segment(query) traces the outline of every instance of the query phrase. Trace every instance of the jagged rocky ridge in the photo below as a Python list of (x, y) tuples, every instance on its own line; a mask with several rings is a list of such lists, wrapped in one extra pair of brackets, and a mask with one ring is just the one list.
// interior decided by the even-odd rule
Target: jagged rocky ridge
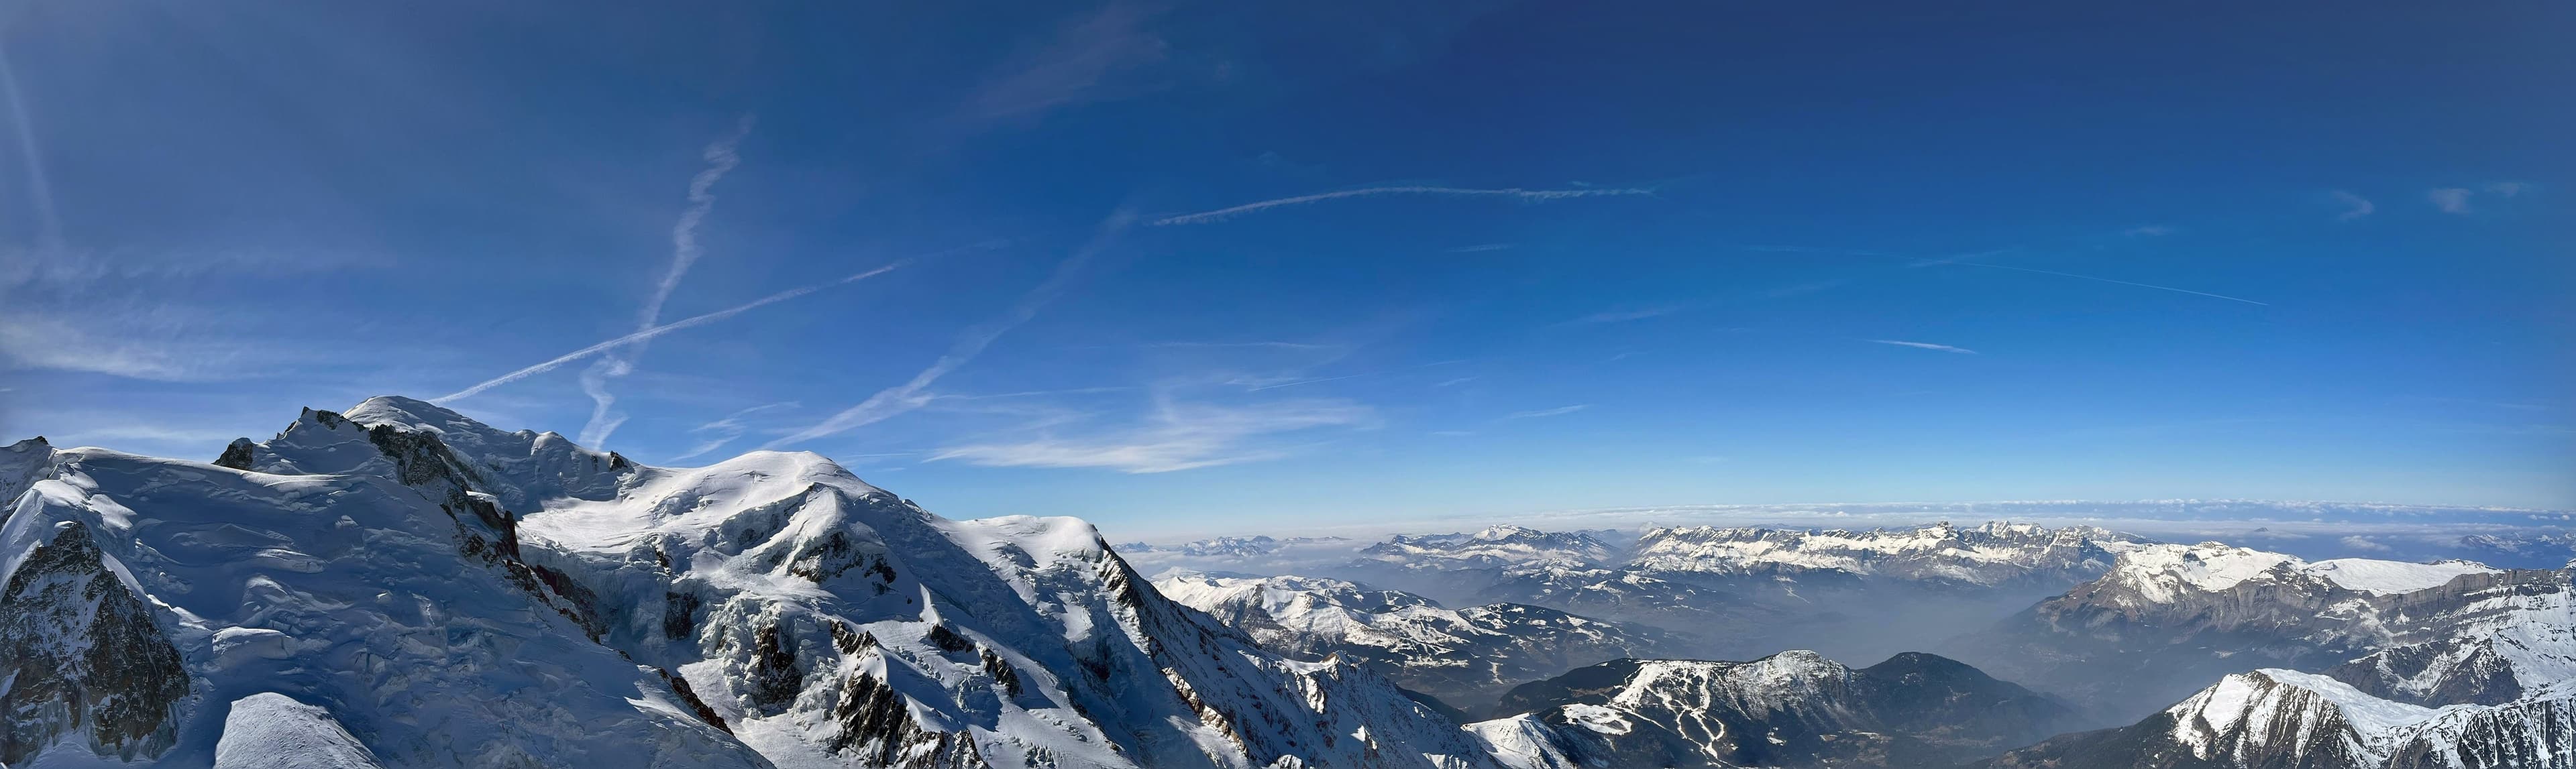
[(2042, 738), (2064, 726), (2073, 713), (2061, 704), (1951, 660), (1927, 654), (1905, 653), (1868, 668), (1853, 670), (1810, 652), (1790, 651), (1750, 662), (1620, 659), (1515, 689), (1501, 707), (1519, 713), (1468, 725), (1507, 765), (1520, 769), (1650, 769), (1662, 767), (1948, 766)]
[[(645, 467), (547, 434), (499, 431), (421, 401), (378, 397), (342, 414), (310, 410), (271, 441), (234, 443), (209, 464), (22, 442), (0, 456), (0, 483), (15, 501), (0, 529), (0, 632), (14, 649), (45, 648), (54, 685), (9, 684), (8, 746), (22, 757), (59, 751), (182, 766), (277, 765), (290, 742), (321, 766), (380, 761), (385, 766), (1484, 767), (1492, 762), (1469, 736), (1355, 663), (1289, 661), (1158, 593), (1077, 520), (1025, 518), (949, 522), (869, 485), (814, 454), (758, 453), (696, 470)], [(116, 664), (82, 663), (84, 651), (111, 647)]]
[(1669, 637), (1655, 629), (1597, 620), (1536, 606), (1498, 603), (1452, 610), (1422, 596), (1334, 579), (1292, 576), (1264, 577), (1171, 570), (1154, 578), (1160, 592), (1246, 632), (1269, 649), (1305, 660), (1338, 655), (1380, 671), (1404, 686), (1461, 707), (1482, 708), (1512, 686), (1611, 659), (1654, 656)]

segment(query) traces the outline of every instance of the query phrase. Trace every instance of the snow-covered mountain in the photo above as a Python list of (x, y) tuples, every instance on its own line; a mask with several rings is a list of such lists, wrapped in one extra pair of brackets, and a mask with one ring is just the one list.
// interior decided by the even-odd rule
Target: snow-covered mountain
[(22, 442), (0, 454), (0, 484), (14, 499), (0, 530), (0, 664), (0, 763), (150, 760), (166, 765), (617, 766), (1484, 767), (1493, 764), (1474, 739), (1358, 663), (1290, 661), (1157, 592), (1082, 522), (1064, 518), (940, 519), (814, 455), (760, 452), (701, 469), (651, 468), (544, 433), (499, 431), (419, 400), (377, 397), (343, 414), (309, 410), (269, 442), (236, 441), (212, 464)]
[(2454, 705), (2433, 708), (2376, 698), (2333, 678), (2282, 669), (2265, 669), (2231, 675), (2166, 709), (2128, 727), (2063, 736), (2004, 755), (1986, 764), (1995, 769), (2480, 769), (2562, 769), (2576, 765), (2576, 701), (2563, 691), (2496, 705)]
[(1649, 529), (1640, 537), (1629, 565), (1636, 570), (1659, 575), (1685, 574), (1730, 577), (1784, 577), (1811, 579), (1826, 575), (1989, 587), (2027, 581), (2083, 581), (2106, 571), (2118, 555), (2142, 547), (2142, 541), (2098, 528), (2078, 526), (2057, 529), (1998, 521), (1964, 529), (1945, 522), (1921, 527), (1859, 531), (1782, 529), (1750, 527), (1668, 527)]
[(1268, 648), (1303, 660), (1338, 655), (1378, 670), (1404, 686), (1461, 707), (1481, 708), (1512, 686), (1611, 659), (1652, 656), (1668, 640), (1662, 631), (1582, 617), (1551, 609), (1519, 604), (1491, 604), (1452, 610), (1419, 595), (1326, 578), (1219, 575), (1177, 570), (1156, 576), (1154, 585), (1164, 594), (1245, 632)]
[(1118, 544), (1115, 549), (1131, 558), (1140, 553), (1169, 553), (1196, 558), (1248, 558), (1274, 554), (1285, 548), (1346, 543), (1351, 541), (1342, 537), (1297, 537), (1279, 538), (1263, 535), (1248, 536), (1223, 536), (1170, 545), (1157, 545), (1144, 542)]
[(2460, 561), (2421, 564), (2353, 558), (2310, 562), (2289, 555), (2204, 543), (2149, 546), (2124, 554), (2107, 574), (1948, 646), (1956, 655), (2017, 681), (2074, 698), (2122, 720), (2176, 699), (2220, 675), (2262, 668), (2322, 671), (2368, 655), (2337, 674), (2368, 689), (2414, 701), (2504, 701), (2545, 682), (2564, 679), (2575, 615), (2567, 611), (2569, 571), (2503, 570)]
[(1508, 765), (1520, 769), (1702, 767), (1949, 766), (2054, 734), (2072, 713), (2065, 706), (1962, 664), (1928, 654), (1904, 654), (1856, 671), (1811, 652), (1791, 651), (1749, 662), (1620, 659), (1517, 688), (1504, 704), (1525, 712), (1467, 726)]
[(1548, 532), (1516, 525), (1496, 525), (1475, 532), (1421, 535), (1398, 535), (1361, 551), (1363, 560), (1409, 570), (1442, 571), (1495, 569), (1537, 562), (1603, 563), (1613, 561), (1625, 552), (1623, 547), (1612, 544), (1615, 534), (1607, 530), (1593, 531)]
[[(1843, 658), (1881, 658), (1934, 638), (1971, 631), (2043, 597), (2104, 573), (2120, 553), (2143, 545), (2133, 538), (2089, 527), (2056, 528), (1999, 522), (1964, 528), (1945, 524), (1860, 531), (1732, 527), (1660, 527), (1647, 529), (1626, 557), (1609, 563), (1571, 559), (1535, 559), (1500, 568), (1474, 599), (1526, 603), (1611, 619), (1674, 629), (1692, 637), (1691, 655), (1740, 658), (1787, 648), (1813, 648)], [(1892, 625), (1915, 628), (1910, 638), (1893, 638), (1878, 630)]]

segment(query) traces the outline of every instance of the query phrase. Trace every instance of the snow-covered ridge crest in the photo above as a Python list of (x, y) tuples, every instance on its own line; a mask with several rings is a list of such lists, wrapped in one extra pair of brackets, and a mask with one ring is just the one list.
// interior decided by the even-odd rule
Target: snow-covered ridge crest
[[(149, 622), (181, 656), (187, 691), (162, 760), (203, 766), (226, 753), (226, 702), (299, 714), (302, 735), (348, 734), (384, 765), (1091, 767), (1345, 766), (1468, 769), (1492, 765), (1473, 740), (1355, 664), (1290, 662), (1156, 592), (1082, 521), (1023, 517), (950, 522), (868, 484), (812, 453), (756, 453), (701, 468), (651, 468), (544, 433), (500, 431), (417, 399), (376, 398), (344, 412), (307, 410), (274, 439), (229, 445), (214, 464), (135, 457), (99, 450), (52, 451), (0, 534), (17, 560), (43, 535), (78, 529), (103, 558), (56, 558), (76, 579), (122, 582), (149, 607)], [(114, 677), (73, 678), (72, 687), (106, 686)], [(0, 603), (0, 626), (25, 609)], [(93, 702), (129, 693), (82, 691)]]

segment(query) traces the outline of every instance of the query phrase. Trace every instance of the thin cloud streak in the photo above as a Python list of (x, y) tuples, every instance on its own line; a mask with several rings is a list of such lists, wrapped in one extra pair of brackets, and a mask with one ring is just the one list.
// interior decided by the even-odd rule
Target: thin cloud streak
[(2445, 213), (2456, 214), (2465, 214), (2471, 212), (2470, 199), (2474, 191), (2464, 188), (2442, 188), (2428, 191), (2427, 197), (2437, 209)]
[(1245, 391), (1252, 392), (1309, 384), (1351, 379), (1375, 375), (1372, 373), (1355, 374), (1326, 377), (1302, 379), (1250, 387)]
[(1866, 341), (1874, 343), (1961, 354), (1980, 354), (1975, 350), (1948, 345), (1923, 342), (1886, 339), (1871, 339)]
[(786, 290), (745, 304), (657, 326), (595, 344), (431, 400), (432, 403), (443, 404), (470, 397), (490, 389), (558, 368), (568, 363), (639, 341), (655, 338), (676, 331), (715, 322), (761, 307), (797, 298), (833, 287), (858, 282), (896, 269), (906, 264), (905, 260), (830, 282)]
[(1282, 458), (1290, 455), (1287, 447), (1243, 445), (1261, 436), (1330, 427), (1369, 428), (1379, 420), (1370, 408), (1343, 400), (1300, 400), (1241, 407), (1177, 404), (1160, 398), (1144, 426), (1124, 434), (1089, 440), (1071, 440), (1048, 436), (1016, 443), (980, 444), (946, 448), (930, 457), (930, 461), (960, 460), (984, 467), (1105, 468), (1132, 474), (1160, 473)]
[(11, 114), (16, 141), (24, 166), (30, 201), (36, 210), (38, 228), (38, 248), (48, 251), (58, 251), (62, 245), (59, 220), (49, 179), (33, 131), (32, 123), (20, 91), (18, 81), (4, 50), (0, 50), (0, 96), (5, 96)]
[(2346, 210), (2339, 213), (2337, 217), (2338, 221), (2354, 221), (2368, 216), (2375, 212), (2375, 203), (2356, 194), (2342, 190), (2335, 190), (2329, 193), (2332, 198), (2346, 206)]
[(1679, 305), (1668, 305), (1631, 310), (1613, 311), (1605, 311), (1567, 321), (1559, 325), (1587, 325), (1625, 322), (1650, 319), (1675, 314), (1687, 308)]
[(1292, 206), (1345, 198), (1392, 195), (1483, 196), (1508, 197), (1531, 202), (1537, 202), (1584, 197), (1638, 195), (1652, 194), (1651, 190), (1640, 188), (1620, 188), (1553, 190), (1537, 190), (1518, 188), (1483, 189), (1430, 186), (1388, 186), (1330, 192), (1261, 201), (1203, 212), (1166, 217), (1152, 222), (1154, 226), (1198, 224), (1221, 221), (1236, 216), (1284, 206)]
[[(636, 330), (640, 332), (657, 326), (664, 306), (703, 252), (697, 232), (717, 201), (712, 187), (741, 163), (738, 148), (754, 126), (756, 117), (747, 114), (740, 118), (734, 132), (706, 146), (701, 155), (707, 166), (692, 178), (687, 195), (688, 204), (671, 231), (672, 260), (638, 315)], [(594, 400), (594, 410), (579, 435), (578, 442), (596, 448), (604, 448), (609, 435), (627, 419), (625, 413), (612, 411), (616, 398), (606, 390), (607, 380), (629, 375), (649, 345), (649, 337), (609, 352), (583, 371), (579, 381), (584, 393)]]
[(688, 452), (668, 458), (667, 462), (678, 462), (701, 456), (740, 438), (749, 428), (744, 418), (757, 413), (801, 407), (800, 403), (789, 401), (754, 406), (737, 411), (721, 419), (704, 424), (691, 430), (691, 434), (707, 434), (713, 436), (705, 439)]
[(949, 351), (905, 383), (881, 390), (858, 404), (841, 411), (819, 423), (766, 444), (764, 448), (774, 448), (828, 436), (903, 414), (929, 402), (930, 397), (921, 392), (949, 372), (970, 362), (999, 337), (1032, 319), (1038, 312), (1062, 294), (1077, 275), (1124, 230), (1133, 217), (1123, 211), (1112, 216), (1089, 243), (1059, 265), (1045, 281), (1026, 295), (1003, 315), (962, 331)]
[(1504, 420), (1551, 417), (1569, 414), (1585, 410), (1591, 407), (1591, 404), (1578, 404), (1568, 406), (1546, 409), (1516, 412), (1505, 415)]
[(1948, 264), (2034, 273), (2160, 290), (2206, 297), (2261, 306), (2269, 306), (2268, 303), (2235, 297), (2174, 287), (2141, 283), (2094, 276), (2040, 269), (1972, 262), (1954, 261), (1941, 263)]

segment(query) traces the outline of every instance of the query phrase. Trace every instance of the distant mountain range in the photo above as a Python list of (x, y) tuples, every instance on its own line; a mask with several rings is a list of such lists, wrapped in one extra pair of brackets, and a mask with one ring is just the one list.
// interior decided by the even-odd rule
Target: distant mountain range
[(1175, 571), (1156, 576), (1154, 584), (1161, 593), (1246, 632), (1266, 648), (1300, 659), (1316, 659), (1335, 655), (1372, 667), (1405, 687), (1432, 695), (1451, 706), (1481, 708), (1513, 686), (1576, 667), (1612, 659), (1655, 656), (1671, 639), (1661, 630), (1592, 619), (1538, 606), (1498, 603), (1451, 610), (1421, 596), (1324, 578), (1231, 576)]
[[(21, 440), (0, 451), (0, 766), (347, 767), (615, 766), (1152, 769), (1817, 767), (2576, 768), (2576, 600), (2552, 530), (2453, 535), (2445, 548), (2490, 551), (2538, 569), (2456, 560), (2306, 559), (2240, 544), (2165, 544), (2099, 527), (1998, 523), (1842, 529), (1682, 526), (1555, 532), (1511, 526), (1365, 542), (1324, 537), (1233, 537), (1175, 546), (1110, 547), (1090, 525), (1068, 518), (943, 519), (810, 453), (757, 452), (701, 468), (653, 468), (546, 433), (498, 430), (420, 400), (377, 397), (345, 412), (307, 410), (267, 441), (237, 440), (204, 463)], [(1253, 573), (1131, 567), (1129, 552), (1165, 567), (1198, 559), (1260, 568), (1291, 556), (1309, 568)], [(2321, 517), (2419, 514), (2349, 505)]]

